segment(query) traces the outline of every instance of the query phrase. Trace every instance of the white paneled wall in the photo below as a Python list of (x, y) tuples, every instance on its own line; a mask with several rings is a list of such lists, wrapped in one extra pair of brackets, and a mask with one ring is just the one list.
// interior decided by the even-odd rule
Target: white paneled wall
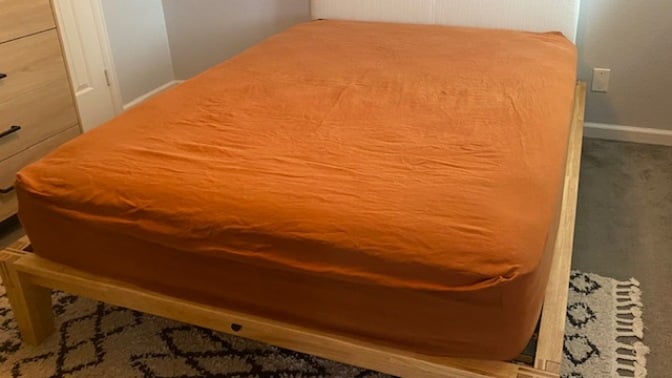
[(572, 41), (576, 39), (580, 0), (312, 0), (312, 18), (361, 20), (450, 25), (498, 28), (534, 31), (560, 31)]
[(311, 12), (314, 19), (320, 18), (333, 19), (341, 19), (365, 21), (382, 21), (416, 23), (433, 23), (434, 17), (434, 1), (415, 0), (328, 0), (313, 0), (311, 4)]

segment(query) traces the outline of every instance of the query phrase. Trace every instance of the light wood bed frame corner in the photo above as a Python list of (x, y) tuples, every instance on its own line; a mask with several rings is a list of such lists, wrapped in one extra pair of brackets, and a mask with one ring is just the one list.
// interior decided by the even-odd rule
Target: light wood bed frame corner
[(398, 376), (418, 378), (435, 377), (450, 377), (465, 378), (488, 377), (543, 378), (559, 377), (562, 358), (567, 298), (575, 221), (584, 117), (586, 83), (578, 82), (576, 88), (560, 220), (549, 281), (547, 287), (534, 366), (521, 365), (508, 362), (451, 358), (424, 355), (377, 345), (316, 330), (188, 301), (142, 289), (133, 285), (82, 272), (23, 251), (30, 243), (25, 236), (0, 253), (0, 272), (23, 339), (27, 344), (38, 345), (54, 331), (54, 317), (51, 306), (51, 290), (56, 289), (108, 303), (264, 342), (284, 348)]

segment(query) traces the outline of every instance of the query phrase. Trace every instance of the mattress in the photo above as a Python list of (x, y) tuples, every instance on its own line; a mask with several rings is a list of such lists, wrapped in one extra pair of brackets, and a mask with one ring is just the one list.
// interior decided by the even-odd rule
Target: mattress
[(268, 39), (221, 64), (72, 141), (19, 173), (16, 184), (20, 218), (38, 255), (80, 269), (181, 297), (421, 353), (493, 359), (511, 359), (524, 348), (537, 322), (548, 275), (559, 210), (576, 73), (576, 50), (560, 33), (538, 33), (449, 27), (321, 20), (298, 25)]

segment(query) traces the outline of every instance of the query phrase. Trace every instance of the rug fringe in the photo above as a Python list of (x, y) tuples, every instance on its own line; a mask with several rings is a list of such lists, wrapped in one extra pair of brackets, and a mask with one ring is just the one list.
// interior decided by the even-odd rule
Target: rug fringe
[[(632, 373), (634, 378), (643, 378), (647, 377), (647, 370), (639, 365), (636, 364), (633, 366), (617, 363), (616, 368), (621, 371), (628, 371)], [(624, 376), (619, 374), (618, 376)]]
[(616, 338), (627, 337), (634, 337), (641, 341), (636, 341), (632, 344), (628, 344), (617, 341), (618, 349), (615, 357), (616, 359), (614, 366), (614, 376), (621, 376), (618, 371), (625, 371), (629, 372), (636, 378), (643, 378), (647, 376), (646, 361), (646, 357), (649, 353), (650, 349), (642, 343), (644, 327), (642, 317), (642, 310), (643, 304), (641, 300), (642, 293), (640, 287), (640, 282), (633, 278), (628, 281), (620, 282), (616, 281), (614, 289), (615, 293), (614, 298), (614, 304), (616, 311), (616, 319), (614, 320), (617, 329), (616, 334)]

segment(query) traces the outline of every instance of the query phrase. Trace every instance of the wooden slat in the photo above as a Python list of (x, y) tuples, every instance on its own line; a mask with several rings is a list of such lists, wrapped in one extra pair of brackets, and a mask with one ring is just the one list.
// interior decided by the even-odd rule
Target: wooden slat
[[(54, 28), (55, 24), (49, 1), (50, 0), (0, 0), (0, 43), (49, 29)], [(2, 72), (2, 67), (0, 67), (0, 72)]]
[(576, 88), (575, 101), (566, 167), (564, 189), (559, 231), (556, 239), (551, 272), (545, 295), (544, 309), (542, 315), (537, 350), (535, 360), (535, 367), (559, 374), (561, 367), (568, 296), (568, 289), (571, 266), (578, 191), (585, 105), (586, 86), (584, 82), (579, 82)]
[(23, 252), (24, 248), (28, 247), (30, 245), (30, 241), (26, 235), (24, 235), (9, 245), (6, 249), (6, 251), (11, 252)]

